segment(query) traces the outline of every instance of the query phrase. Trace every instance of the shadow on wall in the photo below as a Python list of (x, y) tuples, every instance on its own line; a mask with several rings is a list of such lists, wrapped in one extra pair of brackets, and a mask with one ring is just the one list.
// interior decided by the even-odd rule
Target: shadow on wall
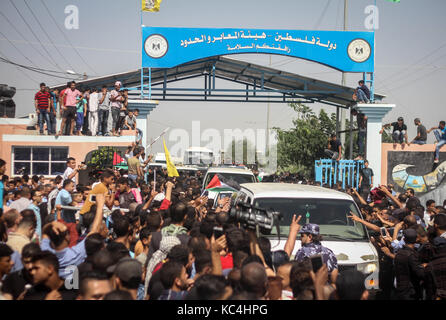
[(387, 174), (387, 179), (388, 183), (392, 182), (395, 186), (396, 192), (403, 192), (409, 188), (413, 189), (424, 205), (424, 200), (433, 199), (440, 204), (446, 197), (446, 152), (440, 153), (440, 161), (437, 165), (432, 162), (434, 157), (432, 152), (389, 151), (387, 155), (387, 163), (388, 167)]

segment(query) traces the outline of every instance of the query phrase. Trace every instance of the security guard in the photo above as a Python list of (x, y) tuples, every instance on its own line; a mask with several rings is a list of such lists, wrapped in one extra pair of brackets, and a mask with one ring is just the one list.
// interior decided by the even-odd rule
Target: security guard
[(320, 234), (320, 230), (319, 225), (315, 224), (308, 223), (303, 225), (299, 232), (301, 235), (301, 243), (302, 247), (298, 250), (294, 259), (300, 262), (315, 255), (321, 254), (322, 258), (322, 261), (327, 265), (328, 271), (331, 275), (332, 282), (335, 282), (338, 272), (338, 268), (337, 259), (334, 253), (329, 249), (321, 245), (320, 241), (322, 240)]

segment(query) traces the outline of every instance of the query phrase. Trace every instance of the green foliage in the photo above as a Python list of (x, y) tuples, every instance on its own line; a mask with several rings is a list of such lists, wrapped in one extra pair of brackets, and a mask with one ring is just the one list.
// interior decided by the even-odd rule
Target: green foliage
[(110, 147), (101, 147), (99, 148), (93, 152), (91, 160), (87, 163), (88, 166), (94, 169), (102, 169), (109, 168), (113, 167), (113, 157), (115, 152), (117, 152), (116, 148)]
[(293, 122), (294, 127), (289, 130), (282, 130), (278, 128), (274, 128), (278, 135), (278, 162), (279, 172), (288, 171), (292, 173), (300, 173), (308, 177), (314, 175), (314, 161), (324, 157), (324, 149), (327, 148), (329, 135), (336, 131), (336, 115), (333, 113), (329, 115), (322, 109), (317, 116), (309, 107), (299, 103), (294, 103), (289, 105), (297, 112), (297, 117)]
[(391, 132), (392, 128), (387, 128), (383, 130), (382, 137), (382, 143), (393, 143), (392, 134)]

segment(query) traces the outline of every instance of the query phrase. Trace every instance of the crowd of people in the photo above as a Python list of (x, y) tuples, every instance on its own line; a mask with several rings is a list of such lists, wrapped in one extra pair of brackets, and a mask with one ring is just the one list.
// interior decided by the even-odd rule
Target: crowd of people
[[(43, 83), (40, 84), (40, 90), (35, 95), (35, 105), (40, 135), (44, 134), (46, 124), (47, 134), (56, 136), (65, 135), (117, 136), (121, 135), (122, 130), (136, 130), (138, 136), (137, 140), (141, 140), (142, 136), (142, 131), (137, 128), (137, 118), (139, 114), (139, 109), (132, 110), (128, 108), (128, 89), (122, 89), (122, 83), (118, 81), (116, 82), (113, 90), (109, 91), (105, 85), (100, 91), (96, 88), (86, 88), (79, 90), (76, 87), (76, 83), (73, 81), (67, 83), (66, 88), (60, 92), (56, 89), (52, 90)], [(58, 114), (62, 119), (60, 130), (56, 133), (57, 118)], [(109, 127), (109, 116), (112, 120)]]
[[(38, 176), (9, 178), (4, 175), (6, 162), (0, 159), (0, 174), (2, 178), (0, 193), (3, 198), (0, 222), (0, 294), (2, 299), (19, 300), (132, 300), (215, 300), (219, 299), (322, 300), (365, 300), (370, 298), (363, 273), (356, 270), (339, 271), (337, 258), (331, 250), (321, 245), (322, 238), (317, 224), (299, 224), (300, 217), (298, 212), (292, 218), (287, 242), (283, 250), (272, 251), (270, 240), (239, 224), (230, 211), (235, 204), (228, 198), (220, 199), (216, 205), (201, 190), (202, 178), (200, 174), (183, 173), (179, 177), (169, 178), (165, 169), (140, 175), (120, 170), (105, 169), (83, 186), (77, 180), (81, 166), (76, 166), (76, 160), (69, 157), (64, 175), (47, 181)], [(366, 166), (361, 174), (361, 182), (359, 190), (337, 183), (332, 188), (350, 194), (359, 206), (362, 216), (350, 215), (350, 219), (365, 226), (379, 255), (379, 278), (380, 290), (374, 298), (424, 300), (446, 299), (446, 202), (441, 205), (430, 200), (423, 206), (410, 188), (406, 193), (397, 194), (391, 185), (373, 188), (373, 171)], [(313, 181), (307, 181), (296, 175), (285, 174), (268, 177), (271, 181), (320, 185)], [(322, 264), (315, 271), (310, 257), (320, 252)], [(135, 147), (132, 156), (137, 160), (143, 151)], [(302, 247), (292, 256), (298, 236)]]
[[(404, 150), (406, 143), (409, 147), (412, 144), (423, 145), (427, 143), (427, 137), (429, 133), (433, 132), (436, 140), (436, 146), (434, 156), (434, 163), (439, 163), (440, 154), (440, 150), (446, 143), (446, 122), (443, 120), (439, 122), (438, 126), (431, 127), (428, 131), (426, 128), (421, 122), (420, 118), (415, 118), (414, 123), (417, 128), (417, 134), (413, 139), (409, 141), (407, 130), (407, 126), (404, 122), (403, 117), (398, 117), (396, 122), (385, 124), (383, 126), (379, 133), (382, 135), (385, 129), (392, 127), (392, 135), (391, 133), (394, 149), (399, 143)], [(360, 112), (355, 107), (351, 111), (352, 115), (356, 117), (358, 135), (357, 140), (358, 156), (354, 160), (363, 160), (365, 155), (365, 150), (367, 131), (367, 116)], [(342, 154), (342, 145), (335, 132), (330, 136), (325, 153), (330, 159), (337, 161), (341, 160)]]

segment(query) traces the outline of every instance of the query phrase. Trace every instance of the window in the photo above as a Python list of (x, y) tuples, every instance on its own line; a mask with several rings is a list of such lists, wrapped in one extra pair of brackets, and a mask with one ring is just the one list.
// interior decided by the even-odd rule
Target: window
[(13, 171), (14, 175), (22, 175), (26, 174), (31, 176), (34, 175), (38, 175), (53, 176), (62, 175), (66, 168), (66, 160), (68, 156), (68, 147), (21, 147), (16, 146), (12, 148), (12, 155)]

